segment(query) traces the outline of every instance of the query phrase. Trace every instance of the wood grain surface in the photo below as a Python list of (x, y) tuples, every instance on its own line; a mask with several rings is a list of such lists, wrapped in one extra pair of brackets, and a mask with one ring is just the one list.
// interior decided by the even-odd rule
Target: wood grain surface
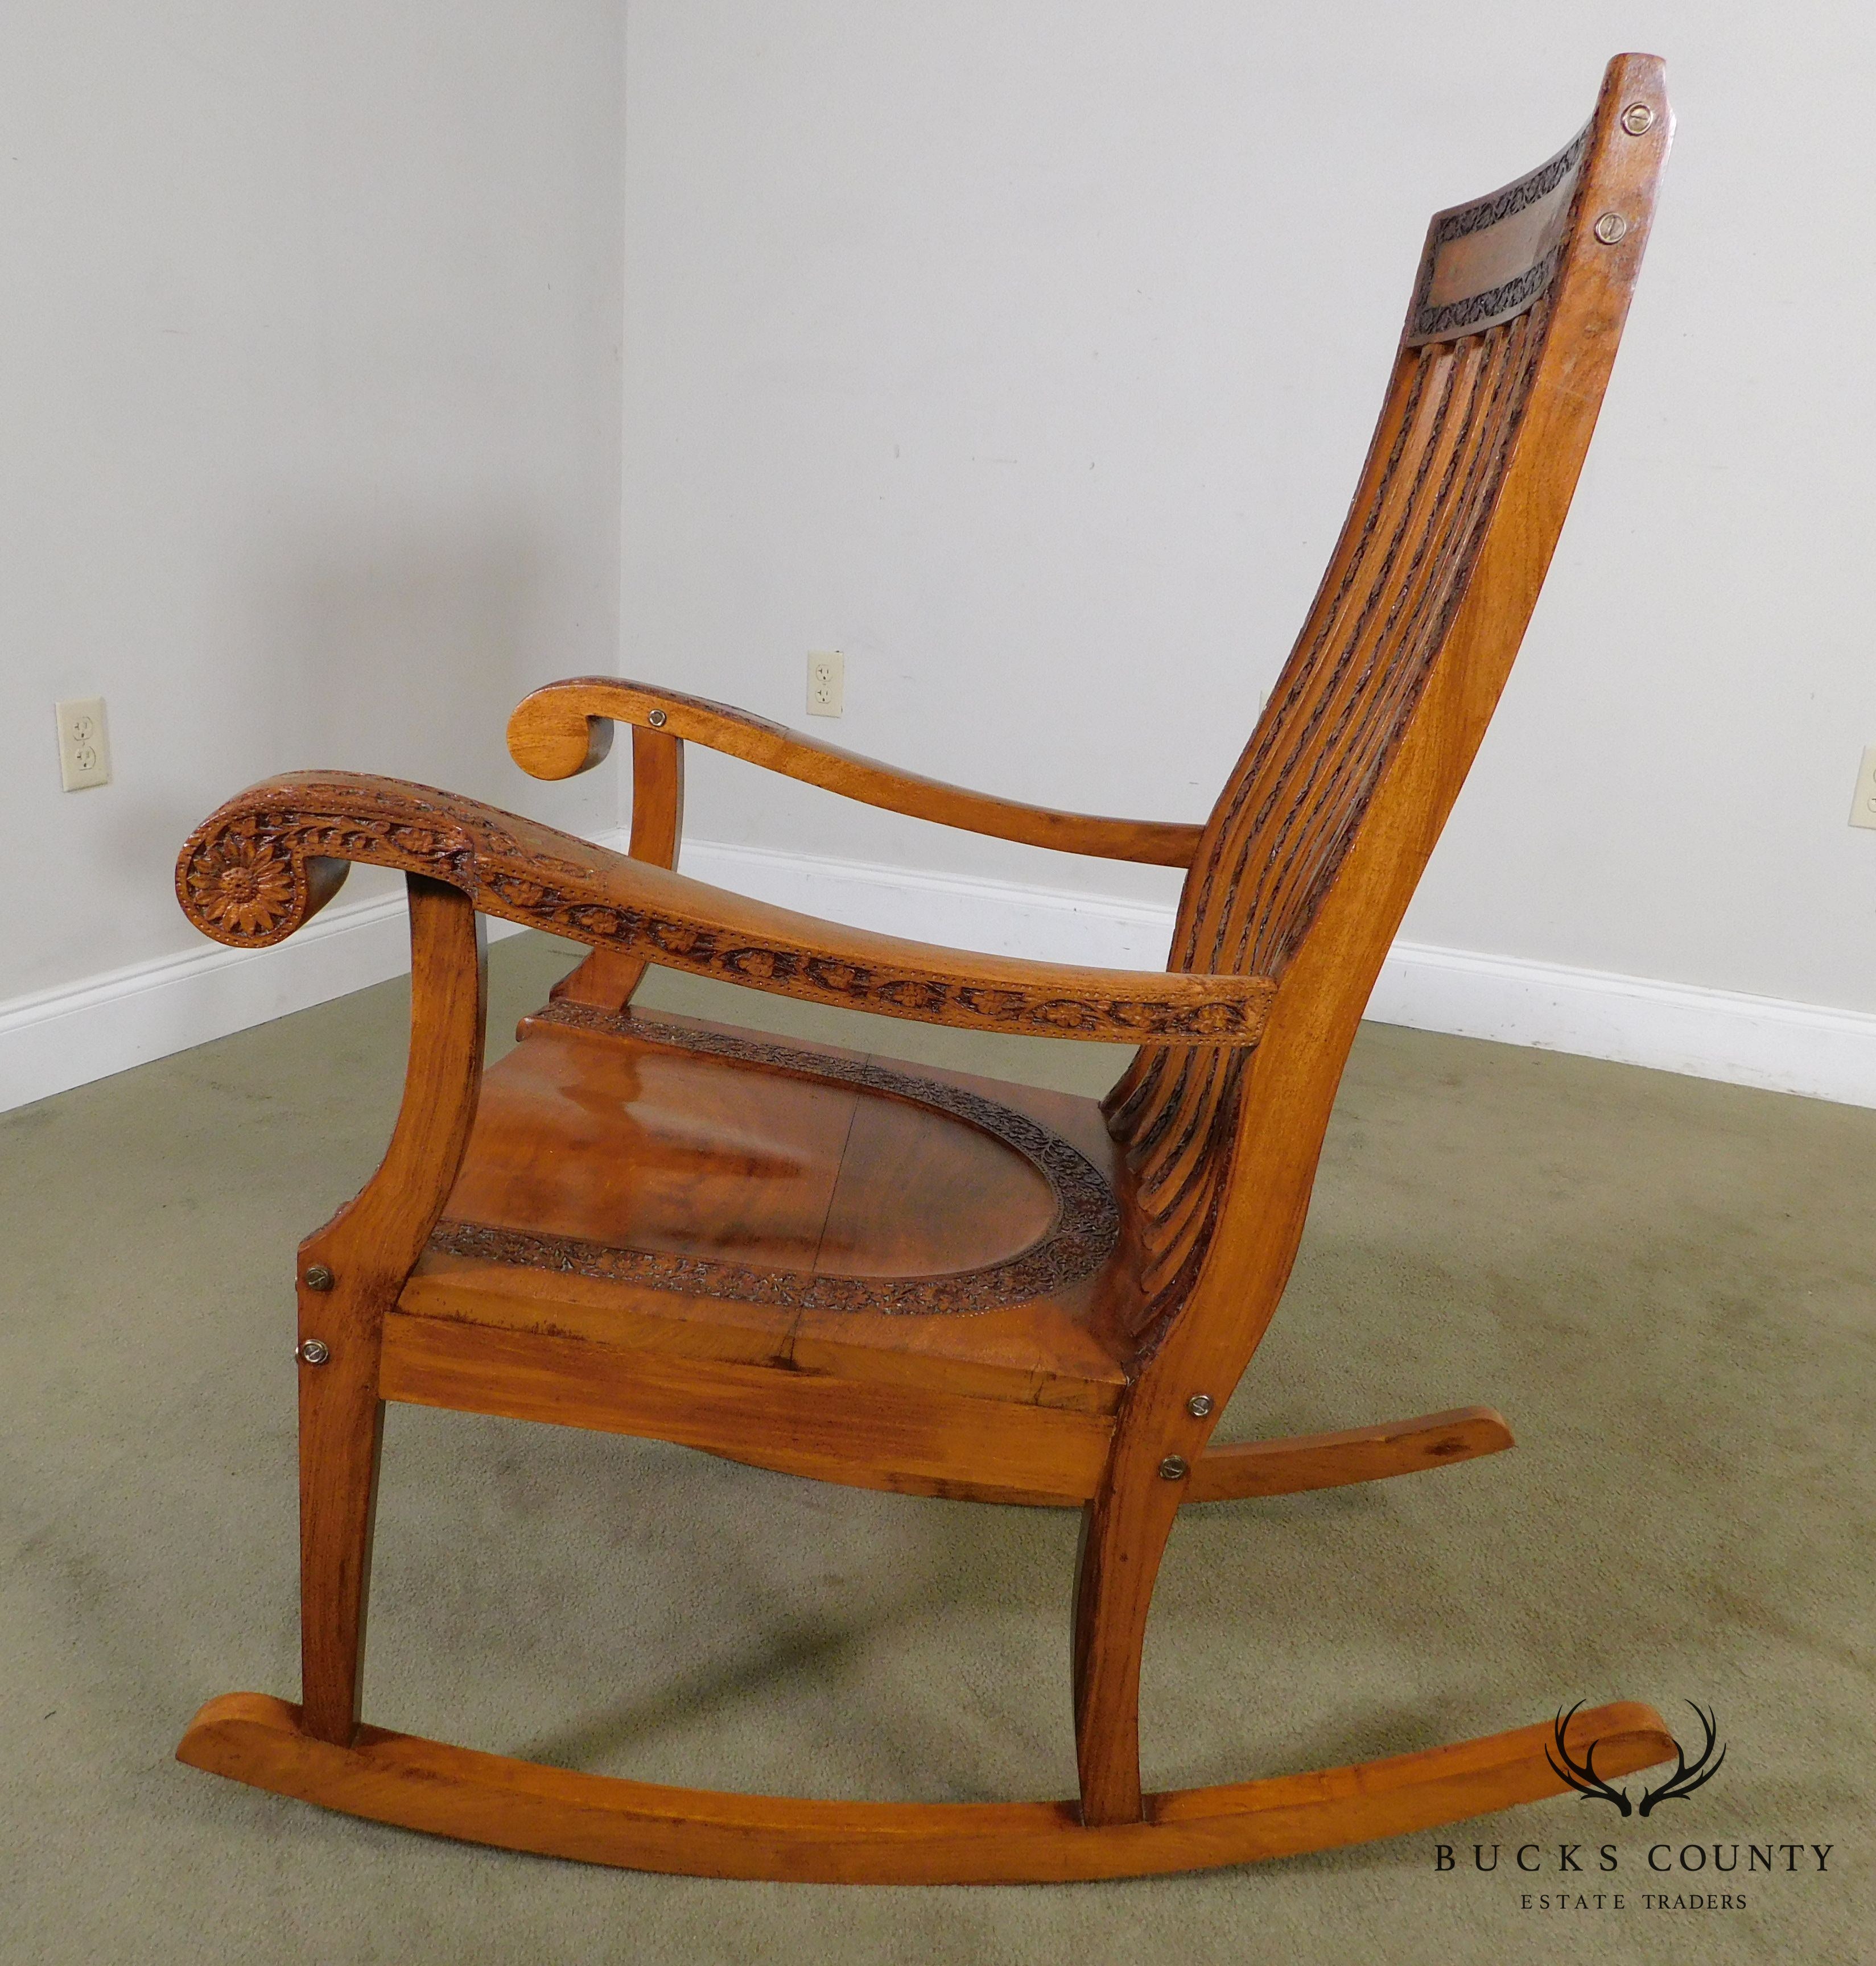
[(507, 729), (510, 754), (521, 768), (543, 779), (564, 778), (591, 767), (606, 755), (613, 720), (649, 731), (693, 742), (862, 803), (989, 836), (1085, 856), (1181, 867), (1190, 865), (1201, 830), (1188, 823), (1115, 819), (1054, 811), (964, 789), (857, 756), (739, 709), (649, 684), (596, 675), (555, 682), (534, 692), (514, 711)]
[[(1613, 61), (1584, 134), (1503, 192), (1436, 215), (1351, 511), (1290, 660), (1203, 829), (1057, 814), (910, 777), (698, 698), (605, 678), (577, 678), (531, 696), (510, 726), (515, 755), (540, 776), (567, 776), (602, 756), (615, 720), (634, 727), (633, 852), (621, 857), (473, 801), (392, 780), (302, 772), (251, 788), (199, 827), (178, 862), (178, 897), (204, 931), (237, 948), (278, 942), (330, 898), (350, 861), (399, 867), (411, 877), (414, 1025), (404, 1104), (384, 1166), (301, 1254), (303, 1710), (253, 1694), (210, 1703), (179, 1751), (196, 1765), (359, 1814), (505, 1847), (709, 1875), (892, 1881), (1050, 1880), (1196, 1868), (1391, 1835), (1558, 1792), (1544, 1726), (1380, 1762), (1164, 1796), (1142, 1790), (1138, 1738), (1141, 1651), (1161, 1555), (1180, 1507), (1390, 1477), (1502, 1450), (1510, 1429), (1487, 1407), (1296, 1439), (1212, 1445), (1212, 1435), (1278, 1305), (1295, 1259), (1337, 1085), (1367, 998), (1504, 686), (1569, 506), (1626, 318), (1673, 128), (1658, 60), (1633, 54)], [(1070, 1646), (1079, 1803), (866, 1806), (659, 1789), (519, 1763), (356, 1726), (382, 1399), (651, 1436), (776, 1469), (906, 1492), (1083, 1507)], [(1167, 970), (1147, 974), (974, 956), (812, 921), (678, 875), (684, 738), (877, 804), (1042, 846), (1189, 867)], [(1140, 1049), (1105, 1106), (625, 1009), (647, 962), (809, 1000), (970, 1029), (1126, 1041)], [(483, 1087), (478, 910), (570, 936), (595, 949)], [(1653, 1764), (1674, 1747), (1652, 1710), (1625, 1705), (1577, 1715), (1569, 1738), (1611, 1774)]]
[(479, 919), (460, 890), (413, 875), (408, 881), (412, 952), (411, 1040), (403, 1100), (384, 1161), (359, 1195), (300, 1246), (298, 1271), (302, 1687), (307, 1727), (323, 1739), (347, 1742), (358, 1719), (382, 1424), (379, 1365), (383, 1321), (432, 1231), (462, 1163), (475, 1110), (482, 1070), (486, 998), (486, 946)]
[(1254, 1045), (1272, 995), (1271, 981), (1258, 976), (1101, 969), (961, 952), (825, 923), (697, 882), (654, 864), (619, 855), (473, 800), (402, 781), (352, 774), (297, 772), (249, 788), (210, 817), (186, 842), (177, 865), (176, 891), (186, 914), (205, 933), (231, 947), (265, 948), (292, 933), (334, 891), (333, 863), (364, 862), (418, 873), (460, 888), (481, 911), (669, 968), (815, 1001), (960, 1028), (1148, 1045), (1200, 1036), (1225, 1047)]
[[(1605, 73), (1550, 281), (1526, 312), (1486, 330), (1400, 349), (1350, 516), (1295, 650), (1211, 817), (1182, 897), (1172, 962), (1272, 974), (1277, 990), (1259, 1046), (1242, 1056), (1207, 1045), (1142, 1054), (1109, 1104), (1135, 1181), (1142, 1262), (1138, 1372), (1121, 1414), (1106, 1477), (1088, 1513), (1074, 1632), (1076, 1707), (1084, 1803), (1093, 1820), (1129, 1820), (1139, 1813), (1138, 1716), (1141, 1651), (1159, 1561), (1178, 1506), (1161, 1466), (1196, 1462), (1277, 1307), (1294, 1260), (1338, 1082), (1374, 984), (1496, 706), (1553, 553), (1590, 439), (1648, 237), (1674, 123), (1658, 58), (1620, 55)], [(1649, 110), (1645, 132), (1632, 135), (1621, 119), (1631, 106)], [(1613, 212), (1623, 222), (1613, 243), (1597, 236), (1597, 219)], [(1204, 1394), (1210, 1416), (1195, 1420), (1188, 1401)]]
[[(1089, 1880), (1210, 1868), (1395, 1835), (1568, 1792), (1547, 1761), (1549, 1723), (1416, 1754), (1329, 1770), (1153, 1796), (1141, 1819), (1100, 1829), (1083, 1826), (1074, 1800), (933, 1804), (833, 1802), (693, 1790), (580, 1774), (366, 1727), (350, 1749), (336, 1748), (302, 1730), (296, 1708), (260, 1694), (233, 1694), (209, 1702), (198, 1714), (177, 1752), (189, 1764), (333, 1809), (463, 1840), (599, 1863), (699, 1876), (848, 1884), (981, 1884)], [(1625, 1702), (1577, 1713), (1564, 1738), (1576, 1758), (1593, 1742), (1598, 1770), (1616, 1777), (1671, 1758), (1674, 1745), (1652, 1708)]]
[[(646, 864), (673, 871), (676, 867), (683, 829), (684, 774), (682, 742), (651, 728), (634, 729), (632, 744), (632, 817), (628, 857)], [(595, 946), (583, 962), (554, 988), (553, 997), (617, 1011), (628, 1005), (650, 965), (647, 959), (610, 946)]]

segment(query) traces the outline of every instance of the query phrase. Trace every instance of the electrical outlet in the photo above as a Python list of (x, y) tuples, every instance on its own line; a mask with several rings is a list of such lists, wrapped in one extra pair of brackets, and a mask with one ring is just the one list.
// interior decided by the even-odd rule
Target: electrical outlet
[(1876, 745), (1866, 749), (1862, 756), (1849, 822), (1852, 826), (1876, 829)]
[(843, 714), (844, 656), (838, 651), (811, 652), (808, 658), (807, 710), (810, 714), (837, 717)]
[(104, 699), (95, 698), (60, 701), (56, 704), (63, 789), (70, 791), (108, 785), (111, 775)]

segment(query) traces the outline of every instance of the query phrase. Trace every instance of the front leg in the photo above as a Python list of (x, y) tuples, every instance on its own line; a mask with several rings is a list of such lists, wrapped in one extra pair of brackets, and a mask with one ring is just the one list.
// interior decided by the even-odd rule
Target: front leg
[(383, 1426), (383, 1404), (377, 1395), (377, 1318), (346, 1314), (329, 1298), (313, 1300), (302, 1281), (299, 1364), (299, 1420), (302, 1725), (314, 1738), (349, 1747), (360, 1718), (363, 1662)]
[(363, 1191), (300, 1249), (299, 1342), (303, 1727), (316, 1739), (349, 1747), (357, 1727), (382, 1424), (379, 1370), (383, 1323), (434, 1226), (461, 1165), (479, 1096), (486, 1014), (486, 954), (480, 921), (467, 893), (421, 875), (408, 878), (413, 953), (411, 1044), (404, 1098), (386, 1159)]

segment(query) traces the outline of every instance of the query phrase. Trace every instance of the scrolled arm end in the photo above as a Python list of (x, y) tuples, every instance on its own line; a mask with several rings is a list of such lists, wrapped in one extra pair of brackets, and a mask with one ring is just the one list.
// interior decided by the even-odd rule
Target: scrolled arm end
[(605, 682), (605, 678), (577, 679), (544, 686), (525, 698), (512, 714), (506, 729), (507, 745), (512, 760), (531, 776), (545, 780), (567, 779), (596, 766), (608, 756), (613, 741), (614, 724), (611, 717), (589, 715), (581, 693), (585, 682)]
[(340, 891), (351, 862), (363, 861), (435, 878), (475, 893), (478, 850), (488, 845), (515, 846), (487, 808), (431, 788), (362, 775), (315, 772), (287, 774), (251, 786), (214, 812), (188, 837), (178, 858), (175, 885), (179, 906), (193, 924), (213, 939), (235, 948), (260, 949), (283, 941), (302, 927)]
[(269, 946), (290, 936), (339, 891), (350, 870), (347, 860), (294, 850), (290, 836), (261, 812), (239, 809), (238, 801), (217, 813), (190, 835), (177, 861), (175, 890), (185, 915), (205, 935), (229, 946), (249, 949)]

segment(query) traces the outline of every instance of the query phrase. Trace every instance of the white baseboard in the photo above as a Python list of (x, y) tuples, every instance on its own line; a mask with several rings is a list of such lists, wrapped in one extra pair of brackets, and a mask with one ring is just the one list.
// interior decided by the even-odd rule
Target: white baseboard
[[(407, 973), (411, 958), (405, 903), (402, 891), (373, 899), (331, 906), (286, 943), (262, 950), (238, 950), (209, 944), (179, 956), (157, 959), (0, 1004), (0, 1111), (9, 1110)], [(519, 931), (492, 919), (487, 924), (492, 939)]]
[(680, 870), (695, 878), (779, 905), (854, 926), (960, 948), (1106, 966), (1154, 968), (1165, 964), (1174, 916), (1172, 907), (965, 877), (686, 840), (681, 850)]
[[(1704, 988), (1403, 942), (1396, 943), (1369, 1003), (1370, 1017), (1409, 1027), (1554, 1050), (1862, 1106), (1876, 1106), (1876, 1015)], [(686, 844), (683, 866), (694, 875), (791, 907), (871, 928), (965, 947), (1122, 967), (1155, 967), (1164, 962), (1174, 919), (1170, 907), (699, 843)]]
[(1543, 962), (1397, 942), (1371, 997), (1367, 1015), (1381, 1022), (1585, 1056), (1859, 1106), (1876, 1107), (1876, 1014)]
[[(1876, 1106), (1876, 1015), (1504, 957), (1397, 943), (1371, 1001), (1371, 1017), (1408, 1027), (1570, 1052), (1863, 1106)], [(263, 952), (205, 947), (0, 1004), (0, 1110), (5, 1110), (388, 979), (408, 968), (408, 943), (402, 894), (328, 909), (289, 942)], [(686, 842), (681, 865), (693, 876), (811, 914), (954, 946), (1121, 967), (1154, 968), (1164, 962), (1173, 919), (1170, 906), (700, 842)], [(492, 920), (492, 937), (516, 932)]]

